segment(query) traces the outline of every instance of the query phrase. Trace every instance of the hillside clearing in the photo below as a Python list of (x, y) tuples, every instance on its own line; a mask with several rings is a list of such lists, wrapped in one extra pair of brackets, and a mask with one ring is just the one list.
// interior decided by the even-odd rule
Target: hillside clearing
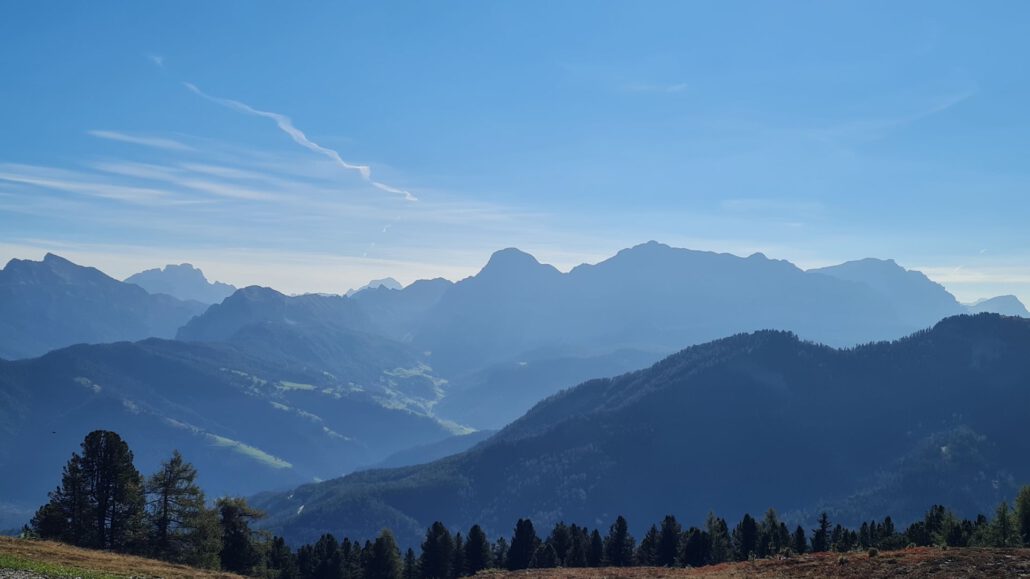
[(842, 560), (838, 553), (811, 554), (785, 559), (732, 563), (692, 569), (668, 568), (541, 569), (509, 572), (492, 570), (480, 573), (476, 576), (495, 579), (578, 579), (595, 578), (616, 579), (653, 578), (675, 579), (682, 578), (734, 579), (747, 577), (773, 579), (829, 577), (868, 578), (872, 579), (902, 576), (910, 578), (955, 578), (1030, 577), (1030, 549), (962, 549), (912, 548), (901, 551), (885, 552), (874, 558), (859, 552), (845, 553)]
[(0, 536), (0, 577), (5, 577), (4, 572), (10, 570), (28, 571), (47, 578), (77, 577), (83, 579), (112, 579), (154, 577), (169, 579), (203, 578), (214, 579), (240, 579), (238, 575), (197, 569), (144, 558), (79, 548), (54, 542), (26, 540)]

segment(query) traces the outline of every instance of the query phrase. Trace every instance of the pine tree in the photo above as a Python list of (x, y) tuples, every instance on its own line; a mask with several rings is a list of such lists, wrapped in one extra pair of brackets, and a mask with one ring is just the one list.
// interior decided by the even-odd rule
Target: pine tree
[(605, 540), (604, 549), (606, 562), (609, 566), (620, 567), (633, 566), (633, 561), (635, 548), (635, 542), (628, 529), (628, 524), (625, 518), (620, 515), (609, 529), (609, 533)]
[(1007, 502), (1003, 501), (997, 507), (994, 518), (991, 522), (990, 528), (991, 546), (996, 547), (1013, 547), (1021, 544), (1021, 540), (1017, 535), (1017, 523), (1013, 514), (1010, 510)]
[(717, 518), (714, 514), (710, 512), (706, 522), (706, 530), (710, 538), (711, 543), (709, 563), (716, 564), (726, 562), (732, 559), (733, 555), (733, 544), (729, 533), (728, 526), (725, 520), (721, 518)]
[(222, 536), (222, 549), (220, 555), (220, 560), (222, 569), (242, 574), (249, 574), (261, 562), (262, 556), (255, 537), (250, 525), (251, 521), (264, 517), (263, 513), (250, 507), (243, 498), (224, 497), (218, 500), (216, 504), (219, 513)]
[(566, 560), (572, 544), (572, 537), (570, 529), (562, 520), (555, 525), (546, 541), (546, 542), (552, 546), (557, 557), (557, 564), (560, 566), (566, 566)]
[(709, 534), (696, 527), (691, 527), (684, 533), (682, 544), (682, 552), (680, 556), (680, 560), (684, 566), (694, 567), (698, 567), (708, 564), (710, 557), (710, 539)]
[(641, 541), (635, 553), (635, 563), (639, 566), (656, 566), (658, 544), (659, 540), (659, 532), (656, 526), (652, 525)]
[(540, 542), (530, 519), (519, 519), (516, 524), (515, 530), (507, 558), (507, 567), (511, 570), (516, 570), (528, 568)]
[(588, 554), (590, 538), (586, 528), (573, 524), (570, 528), (571, 544), (564, 565), (568, 567), (577, 568), (587, 567), (588, 562)]
[(529, 568), (555, 568), (558, 564), (558, 559), (557, 554), (553, 546), (546, 542), (539, 544), (531, 559)]
[(473, 575), (482, 570), (492, 567), (492, 555), (489, 541), (481, 527), (477, 524), (472, 526), (468, 534), (468, 539), (465, 545), (465, 562), (468, 574)]
[(739, 561), (747, 560), (756, 554), (758, 538), (758, 526), (755, 520), (749, 514), (745, 514), (742, 519), (733, 532), (733, 539), (735, 554), (735, 558)]
[(276, 579), (297, 579), (299, 576), (296, 557), (285, 542), (284, 538), (276, 536), (270, 541), (268, 549), (265, 559), (265, 567), (270, 577)]
[(377, 538), (371, 547), (368, 559), (364, 567), (363, 579), (402, 579), (403, 566), (395, 539), (389, 530), (384, 529)]
[(453, 539), (449, 531), (440, 521), (433, 523), (427, 531), (426, 538), (422, 545), (422, 552), (420, 560), (421, 575), (425, 579), (449, 579), (452, 575), (453, 551)]
[(508, 563), (509, 546), (507, 540), (503, 537), (499, 537), (493, 548), (493, 561), (495, 566), (502, 569), (507, 568)]
[(812, 552), (825, 552), (829, 550), (830, 546), (830, 531), (831, 525), (827, 513), (823, 511), (820, 515), (818, 522), (818, 529), (813, 530), (813, 534), (811, 543), (812, 547)]
[(655, 564), (659, 566), (672, 567), (676, 565), (678, 553), (682, 536), (682, 528), (674, 516), (668, 515), (662, 520), (655, 556)]
[(602, 566), (604, 562), (604, 542), (598, 530), (594, 529), (590, 536), (590, 541), (588, 551), (587, 563), (588, 567), (596, 568)]
[(1017, 523), (1017, 530), (1023, 546), (1030, 547), (1030, 485), (1026, 485), (1020, 489), (1015, 500), (1015, 512)]
[(796, 554), (804, 554), (807, 550), (807, 541), (804, 529), (799, 524), (792, 535), (791, 547)]
[(39, 536), (62, 540), (79, 546), (122, 551), (138, 548), (143, 541), (143, 528), (144, 498), (142, 490), (142, 478), (133, 465), (133, 455), (126, 443), (114, 432), (99, 430), (88, 434), (81, 445), (82, 455), (74, 454), (65, 467), (61, 487), (50, 494), (50, 502), (37, 512), (32, 524)]
[(465, 544), (462, 535), (458, 531), (455, 535), (451, 573), (453, 578), (463, 577), (466, 573), (465, 548)]
[(408, 548), (405, 554), (403, 572), (403, 579), (419, 579), (420, 575), (418, 564), (414, 550), (412, 548)]
[(147, 516), (150, 528), (149, 551), (153, 556), (173, 562), (211, 567), (221, 547), (220, 542), (209, 530), (210, 517), (206, 508), (204, 494), (195, 481), (197, 473), (195, 468), (183, 459), (179, 451), (174, 451), (171, 459), (163, 463), (160, 469), (146, 481), (145, 490), (147, 497)]
[(770, 508), (766, 513), (759, 528), (759, 536), (756, 548), (756, 556), (762, 558), (777, 554), (785, 547), (789, 545), (789, 533), (783, 533), (786, 529), (782, 528), (775, 509)]
[(49, 502), (41, 507), (34, 516), (30, 524), (35, 535), (43, 539), (56, 540), (80, 546), (95, 546), (97, 543), (95, 530), (92, 523), (95, 519), (93, 503), (89, 495), (86, 476), (82, 466), (81, 456), (74, 452), (71, 458), (64, 468), (61, 485), (49, 494)]

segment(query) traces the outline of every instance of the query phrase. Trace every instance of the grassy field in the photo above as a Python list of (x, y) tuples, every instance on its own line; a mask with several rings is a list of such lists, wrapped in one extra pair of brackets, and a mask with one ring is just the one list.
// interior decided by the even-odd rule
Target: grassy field
[(218, 578), (227, 579), (240, 577), (233, 574), (200, 570), (143, 558), (77, 548), (54, 542), (24, 540), (0, 536), (0, 570), (14, 570), (29, 571), (50, 578), (77, 577), (83, 579), (112, 579), (160, 577), (170, 579), (203, 578), (213, 579)]
[(865, 553), (848, 553), (842, 556), (835, 553), (811, 554), (785, 559), (732, 563), (694, 569), (644, 568), (557, 569), (520, 571), (516, 572), (486, 571), (476, 576), (491, 579), (539, 578), (544, 579), (627, 579), (650, 578), (672, 579), (687, 578), (728, 579), (754, 578), (761, 579), (814, 578), (828, 577), (877, 579), (902, 576), (908, 578), (993, 578), (1030, 577), (1030, 549), (958, 549), (915, 548), (892, 552), (884, 552), (873, 558)]

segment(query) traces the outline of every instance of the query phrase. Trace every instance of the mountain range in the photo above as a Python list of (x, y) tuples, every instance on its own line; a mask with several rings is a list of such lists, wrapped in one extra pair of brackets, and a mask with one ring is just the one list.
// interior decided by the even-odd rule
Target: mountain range
[(889, 513), (899, 521), (919, 518), (928, 503), (946, 504), (965, 516), (987, 511), (1029, 478), (1030, 424), (1024, 419), (1030, 400), (1030, 320), (983, 314), (953, 317), (901, 340), (838, 349), (802, 340), (792, 333), (768, 330), (737, 335), (685, 349), (644, 370), (586, 382), (548, 398), (495, 435), (464, 452), (425, 465), (366, 471), (284, 492), (259, 495), (255, 504), (270, 513), (267, 527), (297, 543), (315, 540), (321, 532), (363, 537), (389, 526), (404, 544), (416, 544), (425, 528), (436, 519), (455, 529), (481, 523), (490, 535), (509, 531), (511, 521), (527, 516), (543, 529), (560, 520), (603, 526), (620, 514), (640, 526), (672, 513), (684, 520), (700, 521), (711, 510), (732, 520), (776, 505), (792, 521), (810, 523), (819, 509), (828, 509), (837, 521), (853, 523)]
[[(53, 483), (52, 475), (87, 428), (108, 428), (141, 442), (136, 454), (144, 465), (157, 464), (175, 444), (200, 466), (211, 492), (239, 494), (337, 476), (368, 465), (412, 465), (465, 449), (485, 436), (471, 430), (498, 430), (561, 389), (594, 378), (620, 375), (649, 366), (684, 347), (738, 333), (770, 329), (795, 332), (802, 339), (843, 346), (903, 336), (954, 314), (975, 311), (1026, 312), (1017, 299), (1003, 296), (966, 307), (928, 278), (890, 261), (866, 260), (810, 271), (758, 254), (747, 257), (679, 249), (652, 242), (624, 250), (607, 260), (564, 273), (514, 248), (496, 252), (480, 273), (457, 282), (441, 279), (421, 280), (401, 288), (376, 282), (351, 295), (286, 295), (265, 287), (245, 287), (210, 305), (156, 293), (49, 254), (40, 262), (12, 260), (0, 275), (0, 357), (13, 361), (0, 361), (0, 470), (15, 467), (33, 473), (17, 483), (0, 480), (0, 498), (20, 501), (14, 510), (37, 503)], [(156, 291), (213, 290), (203, 273), (188, 265), (167, 267), (130, 277)]]
[(237, 290), (234, 286), (220, 282), (209, 282), (201, 270), (187, 263), (176, 265), (170, 264), (163, 267), (146, 270), (128, 277), (124, 281), (141, 287), (151, 294), (166, 294), (182, 300), (190, 300), (206, 304), (217, 304)]
[(49, 252), (41, 261), (13, 259), (0, 272), (0, 358), (11, 359), (38, 356), (52, 350), (79, 343), (99, 343), (126, 340), (139, 340), (149, 337), (173, 337), (181, 326), (207, 307), (202, 303), (181, 300), (168, 295), (149, 293), (139, 286), (121, 282), (94, 268), (80, 266)]

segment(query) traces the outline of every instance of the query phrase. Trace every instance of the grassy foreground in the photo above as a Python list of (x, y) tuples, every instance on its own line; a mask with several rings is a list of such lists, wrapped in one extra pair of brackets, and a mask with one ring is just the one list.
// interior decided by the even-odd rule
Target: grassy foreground
[(770, 559), (751, 562), (729, 563), (693, 569), (659, 568), (540, 569), (514, 572), (487, 571), (475, 576), (492, 579), (585, 579), (589, 578), (622, 579), (653, 578), (676, 579), (682, 578), (735, 579), (746, 578), (771, 579), (833, 577), (848, 578), (885, 578), (902, 576), (908, 578), (1001, 578), (1030, 576), (1030, 549), (981, 549), (967, 548), (943, 550), (935, 548), (914, 548), (901, 551), (884, 552), (873, 558), (865, 553), (847, 553), (842, 556), (836, 553), (811, 554), (785, 559)]
[(83, 579), (114, 579), (156, 577), (171, 579), (199, 578), (222, 579), (240, 578), (234, 574), (202, 570), (139, 557), (78, 548), (55, 542), (26, 540), (0, 536), (0, 570), (22, 570), (53, 578), (77, 577)]

